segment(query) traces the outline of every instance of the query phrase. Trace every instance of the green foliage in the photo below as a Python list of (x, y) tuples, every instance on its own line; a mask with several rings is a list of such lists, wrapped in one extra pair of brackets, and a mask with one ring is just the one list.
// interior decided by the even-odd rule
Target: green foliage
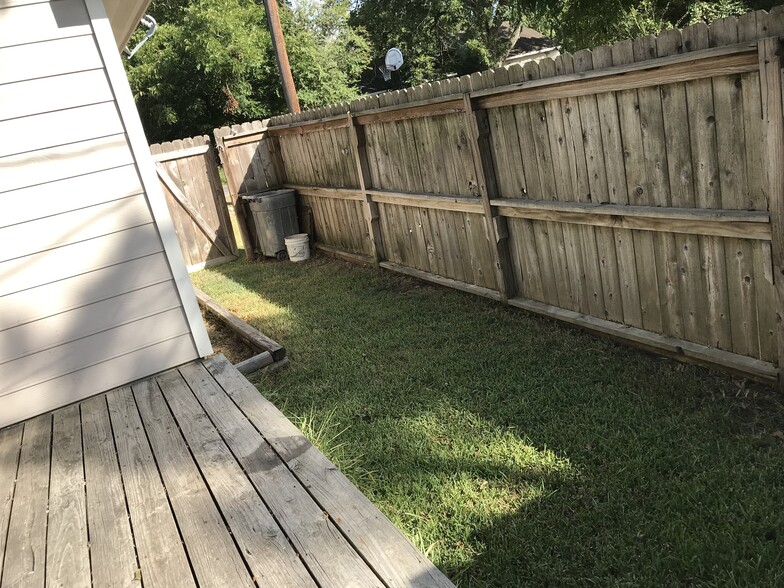
[[(161, 23), (157, 33), (132, 59), (126, 61), (126, 68), (148, 138), (157, 141), (210, 132), (215, 127), (253, 119), (261, 119), (286, 111), (263, 7), (250, 0), (155, 0), (148, 11)], [(328, 0), (322, 3), (303, 1), (293, 11), (283, 4), (280, 8), (282, 23), (289, 47), (289, 56), (302, 107), (308, 108), (354, 97), (358, 94), (354, 86), (369, 57), (369, 46), (361, 31), (348, 26), (348, 0)], [(144, 33), (139, 30), (130, 45), (138, 41)]]
[(362, 29), (348, 26), (349, 4), (346, 0), (300, 0), (295, 11), (287, 14), (289, 27), (284, 23), (287, 46), (300, 102), (303, 109), (354, 99), (358, 94), (355, 84), (371, 59), (371, 49)]
[(453, 73), (462, 74), (484, 69), (499, 62), (510, 47), (498, 33), (502, 22), (527, 25), (545, 34), (565, 50), (570, 52), (649, 34), (656, 34), (667, 28), (684, 26), (702, 20), (709, 21), (755, 9), (769, 9), (781, 0), (609, 0), (356, 0), (352, 13), (352, 22), (366, 28), (376, 54), (380, 55), (392, 45), (401, 48), (407, 60), (401, 72), (404, 83), (413, 84), (424, 80), (441, 78)]
[(688, 24), (694, 24), (701, 21), (708, 22), (729, 16), (742, 14), (748, 11), (749, 7), (746, 3), (740, 0), (716, 0), (695, 2), (689, 7), (688, 14)]
[(392, 46), (399, 47), (407, 60), (401, 71), (404, 84), (413, 84), (455, 73), (469, 73), (493, 65), (509, 48), (498, 40), (497, 30), (500, 25), (511, 14), (512, 8), (509, 1), (483, 0), (362, 0), (357, 2), (352, 13), (351, 23), (368, 31), (376, 56), (381, 56)]
[(640, 0), (636, 1), (620, 0), (600, 4), (593, 0), (573, 0), (564, 3), (558, 13), (545, 15), (542, 23), (537, 23), (550, 33), (566, 50), (572, 51), (612, 43), (618, 40), (650, 34), (656, 34), (672, 25), (667, 19), (663, 5), (655, 0)]
[(781, 0), (658, 0), (615, 0), (608, 2), (601, 0), (568, 0), (564, 2), (547, 2), (539, 6), (539, 10), (530, 13), (530, 25), (549, 35), (566, 50), (572, 52), (581, 49), (594, 47), (648, 34), (656, 34), (667, 28), (686, 26), (701, 21), (709, 22), (726, 16), (742, 14), (750, 10), (769, 9)]

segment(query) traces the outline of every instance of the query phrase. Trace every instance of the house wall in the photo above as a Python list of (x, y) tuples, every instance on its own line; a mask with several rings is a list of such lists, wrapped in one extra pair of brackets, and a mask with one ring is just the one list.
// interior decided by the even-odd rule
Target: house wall
[(212, 352), (165, 205), (117, 49), (114, 35), (100, 0), (0, 0), (0, 427), (150, 375)]

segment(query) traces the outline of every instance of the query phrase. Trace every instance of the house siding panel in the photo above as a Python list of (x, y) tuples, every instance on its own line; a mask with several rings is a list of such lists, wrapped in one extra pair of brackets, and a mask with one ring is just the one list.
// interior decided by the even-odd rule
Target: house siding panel
[(203, 352), (203, 325), (194, 323), (182, 279), (182, 260), (172, 256), (158, 223), (170, 223), (169, 218), (161, 218), (152, 194), (145, 192), (148, 161), (139, 161), (138, 115), (125, 98), (118, 100), (117, 56), (107, 59), (107, 44), (100, 31), (101, 10), (83, 0), (42, 1), (0, 0), (0, 427), (113, 388), (195, 359)]
[(84, 71), (0, 85), (0, 121), (24, 117), (45, 112), (56, 111), (113, 101), (113, 95), (104, 71), (100, 69)]

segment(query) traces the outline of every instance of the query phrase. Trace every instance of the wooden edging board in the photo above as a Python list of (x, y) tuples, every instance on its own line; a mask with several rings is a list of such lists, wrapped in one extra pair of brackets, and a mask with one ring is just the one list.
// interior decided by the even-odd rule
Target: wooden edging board
[(375, 261), (373, 257), (346, 251), (323, 243), (315, 242), (312, 246), (316, 249), (332, 256), (351, 262), (369, 265), (375, 265)]
[(771, 363), (756, 359), (651, 332), (538, 302), (519, 298), (509, 299), (509, 305), (578, 326), (592, 332), (598, 333), (644, 349), (653, 351), (679, 360), (715, 368), (719, 367), (737, 374), (751, 377), (767, 384), (776, 384), (779, 370)]
[(263, 334), (253, 327), (226, 309), (198, 288), (194, 287), (195, 293), (200, 305), (219, 319), (238, 336), (252, 346), (261, 350), (269, 352), (274, 361), (282, 360), (286, 355), (286, 351), (284, 347)]
[(274, 363), (272, 356), (268, 351), (264, 351), (234, 365), (237, 370), (244, 375), (248, 375), (256, 372)]

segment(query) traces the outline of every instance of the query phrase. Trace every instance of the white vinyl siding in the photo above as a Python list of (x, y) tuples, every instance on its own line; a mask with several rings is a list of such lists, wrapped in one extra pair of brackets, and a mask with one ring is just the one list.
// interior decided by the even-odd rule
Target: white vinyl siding
[(0, 158), (0, 193), (33, 185), (37, 185), (87, 174), (134, 163), (134, 159), (124, 134), (118, 134), (113, 136), (79, 142), (45, 149), (32, 153), (28, 153)]
[[(0, 121), (28, 116), (49, 111), (55, 111), (113, 101), (113, 95), (104, 71), (100, 69), (96, 69), (69, 74), (0, 85)], [(86, 87), (92, 90), (88, 93), (84, 92)]]
[[(30, 45), (14, 46), (0, 49), (0, 62), (3, 66), (0, 70), (0, 84), (6, 84), (20, 81), (41, 79), (70, 73), (87, 71), (93, 69), (103, 69), (103, 64), (92, 35), (53, 40)], [(52, 55), (57, 55), (59, 59), (52, 59)]]
[(153, 254), (47, 284), (6, 295), (2, 299), (3, 312), (0, 316), (0, 331), (40, 320), (79, 308), (83, 308), (123, 294), (171, 280), (171, 273), (163, 252)]
[[(143, 190), (134, 164), (122, 166), (75, 177), (63, 179), (16, 190), (0, 193), (0, 208), (4, 211), (0, 221), (0, 228), (29, 221), (56, 215), (143, 193)], [(18, 206), (20, 202), (35, 203), (35, 206)], [(62, 194), (69, 194), (66, 199)]]
[(188, 362), (194, 358), (190, 333), (135, 350), (133, 353), (113, 357), (108, 361), (87, 366), (55, 380), (50, 380), (25, 389), (21, 392), (0, 397), (0, 423), (7, 424), (26, 419), (100, 392), (109, 390), (117, 386), (117, 382), (129, 383), (138, 379), (141, 370), (151, 375)]
[(162, 371), (199, 357), (203, 325), (191, 321), (193, 301), (183, 299), (185, 269), (162, 240), (160, 223), (170, 223), (170, 219), (157, 217), (142, 167), (138, 157), (139, 138), (128, 140), (139, 129), (137, 112), (116, 98), (117, 74), (104, 65), (107, 51), (83, 0), (0, 0), (0, 427)]

